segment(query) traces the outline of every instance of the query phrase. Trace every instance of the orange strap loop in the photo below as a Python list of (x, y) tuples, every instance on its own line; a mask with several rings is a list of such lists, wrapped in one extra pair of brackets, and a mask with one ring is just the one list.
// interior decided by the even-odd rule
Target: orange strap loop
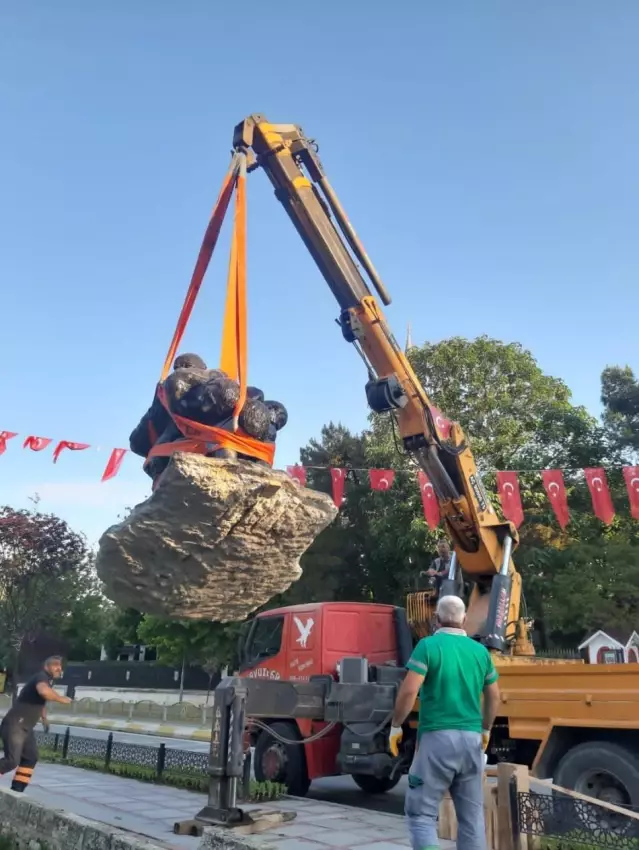
[(213, 426), (206, 426), (178, 416), (174, 416), (175, 423), (185, 435), (185, 439), (167, 443), (158, 444), (152, 448), (147, 457), (147, 461), (153, 457), (162, 456), (169, 456), (176, 452), (189, 452), (201, 454), (206, 454), (218, 448), (231, 449), (239, 453), (255, 457), (272, 466), (275, 453), (275, 444), (262, 442), (250, 437), (240, 429), (234, 432), (227, 431)]
[[(207, 454), (218, 448), (226, 448), (261, 460), (273, 466), (275, 445), (252, 438), (239, 428), (238, 419), (247, 397), (247, 365), (248, 359), (247, 328), (246, 235), (246, 154), (236, 152), (210, 218), (183, 306), (162, 371), (158, 396), (185, 439), (153, 446), (145, 462), (156, 456), (169, 456), (178, 451)], [(233, 431), (201, 424), (172, 413), (169, 409), (162, 384), (170, 370), (190, 317), (214, 249), (234, 190), (236, 200), (223, 327), (220, 368), (240, 385), (240, 395), (233, 412)]]
[(234, 433), (218, 427), (204, 425), (172, 413), (169, 409), (164, 388), (160, 385), (157, 396), (183, 435), (185, 439), (155, 445), (151, 449), (146, 459), (145, 464), (153, 457), (162, 456), (169, 456), (178, 451), (206, 454), (218, 448), (227, 448), (262, 460), (272, 466), (274, 460), (275, 448), (275, 443), (262, 442), (251, 437), (238, 428)]
[(233, 414), (235, 431), (238, 427), (238, 418), (246, 400), (247, 382), (247, 309), (246, 260), (246, 155), (240, 155), (240, 168), (236, 183), (236, 201), (233, 236), (229, 269), (220, 362), (220, 368), (240, 384), (240, 395)]
[(185, 299), (162, 370), (160, 382), (163, 382), (169, 373), (189, 320), (198, 294), (219, 236), (220, 232), (231, 197), (237, 181), (237, 177), (240, 167), (240, 156), (236, 154), (233, 158), (230, 168), (225, 178), (219, 195), (211, 215), (203, 240)]

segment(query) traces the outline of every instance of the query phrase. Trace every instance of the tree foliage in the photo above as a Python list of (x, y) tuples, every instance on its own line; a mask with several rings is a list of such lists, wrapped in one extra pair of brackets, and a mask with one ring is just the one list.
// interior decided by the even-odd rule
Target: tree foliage
[(602, 401), (605, 410), (604, 419), (611, 437), (618, 449), (625, 453), (639, 451), (639, 382), (630, 367), (610, 367), (605, 369), (602, 375)]
[[(521, 543), (515, 558), (522, 573), (529, 612), (536, 620), (542, 640), (573, 647), (587, 629), (603, 625), (636, 626), (639, 616), (639, 539), (635, 523), (629, 516), (620, 471), (608, 475), (618, 513), (610, 529), (593, 516), (589, 493), (580, 470), (587, 465), (620, 464), (626, 450), (634, 446), (637, 406), (636, 382), (630, 370), (607, 370), (602, 377), (606, 414), (602, 423), (571, 401), (571, 393), (562, 380), (544, 374), (531, 354), (520, 346), (483, 337), (472, 341), (456, 338), (410, 350), (410, 361), (434, 404), (464, 428), (488, 487), (494, 486), (495, 469), (519, 469), (526, 520), (520, 531)], [(336, 522), (321, 534), (302, 560), (304, 574), (298, 583), (277, 600), (278, 604), (324, 599), (366, 599), (400, 604), (416, 575), (434, 557), (436, 540), (444, 531), (430, 532), (425, 523), (412, 459), (404, 454), (388, 417), (371, 415), (370, 430), (356, 435), (331, 423), (299, 453), (305, 466), (353, 466), (361, 471), (350, 473), (346, 501)], [(571, 510), (571, 523), (565, 533), (559, 529), (543, 489), (539, 469), (564, 468)], [(364, 469), (370, 466), (396, 468), (396, 482), (390, 492), (372, 493)], [(324, 469), (309, 470), (309, 484), (330, 493), (330, 476)]]
[(231, 663), (234, 657), (239, 631), (239, 624), (223, 624), (206, 621), (188, 621), (167, 619), (145, 614), (137, 627), (137, 637), (143, 643), (153, 647), (158, 651), (158, 661), (174, 666), (189, 665), (197, 665), (207, 668), (219, 668)]
[(3, 507), (0, 511), (0, 620), (2, 627), (0, 639), (5, 657), (13, 667), (24, 641), (59, 623), (59, 619), (69, 611), (73, 603), (82, 597), (92, 585), (92, 558), (84, 537), (72, 531), (62, 519), (52, 515)]

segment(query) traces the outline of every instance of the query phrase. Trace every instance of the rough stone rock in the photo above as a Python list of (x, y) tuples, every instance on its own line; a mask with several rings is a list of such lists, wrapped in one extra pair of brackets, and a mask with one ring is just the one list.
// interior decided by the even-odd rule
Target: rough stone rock
[(224, 622), (240, 620), (291, 585), (301, 576), (300, 557), (318, 535), (338, 513), (329, 496), (299, 486), (283, 472), (255, 464), (176, 452), (150, 499), (136, 506), (124, 521), (108, 529), (100, 539), (96, 567), (109, 597), (119, 605), (166, 617), (208, 619)]

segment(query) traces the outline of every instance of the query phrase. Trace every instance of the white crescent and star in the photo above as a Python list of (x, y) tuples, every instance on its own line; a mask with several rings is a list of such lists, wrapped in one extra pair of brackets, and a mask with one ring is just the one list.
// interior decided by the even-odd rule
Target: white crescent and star
[(426, 498), (430, 499), (434, 498), (434, 491), (433, 486), (430, 482), (426, 481), (422, 486), (422, 491)]
[(552, 498), (553, 496), (555, 499), (558, 495), (560, 490), (559, 485), (555, 482), (550, 482), (548, 486), (549, 493), (550, 493)]
[(506, 494), (510, 495), (514, 494), (514, 487), (512, 483), (510, 482), (506, 482), (503, 486), (503, 490)]
[(603, 489), (603, 483), (601, 478), (597, 476), (591, 479), (592, 486), (600, 493)]

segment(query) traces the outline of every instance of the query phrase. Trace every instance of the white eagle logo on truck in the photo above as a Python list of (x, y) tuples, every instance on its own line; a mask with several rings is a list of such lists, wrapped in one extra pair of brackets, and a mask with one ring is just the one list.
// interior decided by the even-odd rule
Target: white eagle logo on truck
[(294, 616), (293, 620), (299, 632), (299, 637), (295, 640), (300, 646), (302, 648), (306, 648), (308, 639), (314, 625), (314, 619), (308, 618), (305, 624), (296, 616)]

